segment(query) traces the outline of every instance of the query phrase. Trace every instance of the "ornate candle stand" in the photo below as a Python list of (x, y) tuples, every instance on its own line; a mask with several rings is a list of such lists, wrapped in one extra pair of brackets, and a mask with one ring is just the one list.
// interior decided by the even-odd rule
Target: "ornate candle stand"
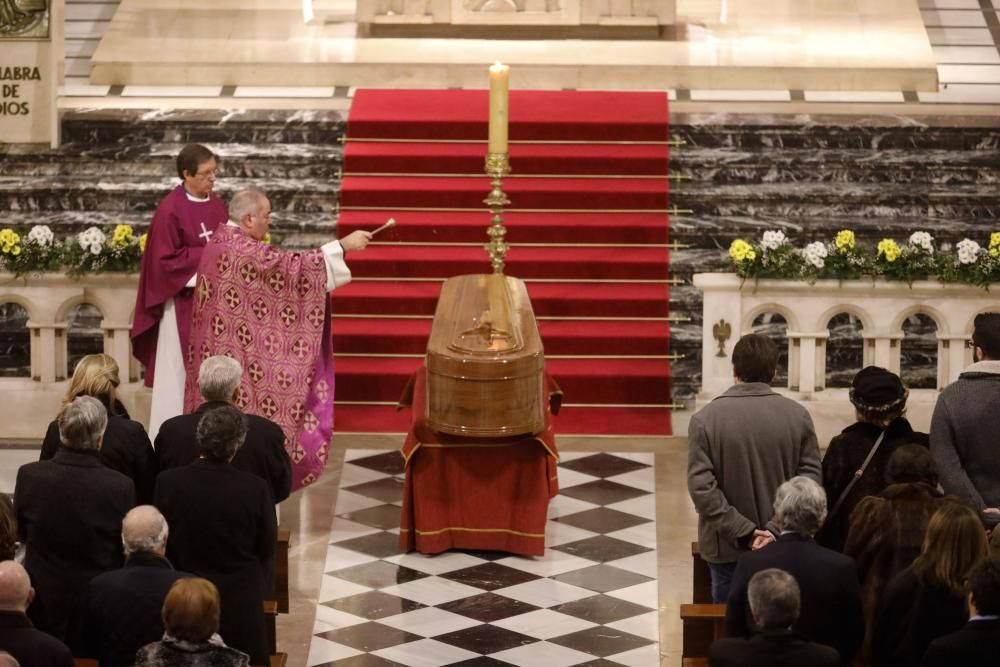
[(491, 191), (484, 202), (489, 207), (492, 214), (492, 221), (487, 233), (491, 241), (483, 246), (490, 256), (494, 274), (502, 275), (504, 271), (505, 257), (509, 247), (505, 241), (506, 229), (503, 223), (503, 208), (511, 202), (502, 190), (502, 181), (510, 172), (509, 155), (505, 152), (489, 152), (486, 157), (485, 164), (486, 174), (491, 177)]

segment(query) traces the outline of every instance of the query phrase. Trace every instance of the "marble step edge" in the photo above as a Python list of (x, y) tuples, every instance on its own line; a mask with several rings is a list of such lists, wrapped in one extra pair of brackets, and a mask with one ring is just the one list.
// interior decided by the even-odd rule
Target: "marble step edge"
[[(692, 180), (670, 190), (671, 203), (681, 204), (680, 199), (706, 198), (745, 201), (766, 201), (777, 198), (787, 201), (802, 197), (814, 202), (816, 197), (827, 197), (840, 201), (854, 197), (872, 201), (892, 200), (897, 197), (918, 201), (945, 200), (952, 198), (974, 199), (983, 201), (1000, 200), (1000, 189), (981, 186), (991, 184), (927, 184), (923, 190), (914, 191), (909, 183), (890, 184), (876, 183), (770, 182), (755, 184), (703, 184)], [(26, 196), (34, 192), (58, 192), (63, 195), (78, 193), (126, 195), (132, 198), (157, 198), (176, 187), (176, 178), (151, 179), (143, 176), (104, 179), (90, 176), (78, 178), (65, 177), (40, 180), (8, 177), (0, 178), (0, 196)], [(324, 179), (240, 178), (234, 177), (218, 181), (215, 192), (222, 195), (248, 187), (256, 187), (268, 193), (292, 193), (305, 198), (338, 196), (341, 183)], [(632, 183), (645, 185), (649, 179), (625, 179), (617, 192), (609, 192), (608, 196), (632, 192)], [(400, 193), (400, 189), (387, 179), (378, 190), (371, 188), (362, 196), (367, 197), (378, 191)], [(452, 193), (459, 196), (474, 196), (464, 186), (451, 189)], [(536, 193), (545, 191), (538, 185), (547, 185), (543, 178), (532, 183)], [(386, 204), (384, 208), (408, 208), (406, 203)], [(413, 191), (423, 191), (419, 182), (414, 182)], [(508, 196), (516, 196), (518, 191), (510, 191)], [(450, 191), (442, 188), (439, 192), (444, 194)]]
[[(792, 132), (805, 135), (832, 134), (868, 134), (905, 133), (914, 135), (987, 134), (1000, 130), (1000, 125), (995, 116), (945, 117), (926, 116), (921, 118), (894, 116), (819, 116), (804, 114), (705, 114), (701, 115), (675, 114), (670, 117), (668, 127), (671, 134), (706, 135), (728, 135), (753, 133), (765, 136)], [(65, 128), (143, 125), (148, 126), (214, 125), (221, 127), (251, 124), (288, 127), (304, 127), (329, 124), (345, 124), (348, 114), (337, 109), (310, 110), (243, 109), (236, 106), (230, 109), (69, 109), (64, 111), (62, 121)]]
[[(757, 132), (727, 133), (718, 128), (712, 128), (713, 132), (687, 133), (675, 129), (671, 137), (686, 143), (680, 149), (711, 148), (766, 152), (794, 149), (850, 149), (867, 150), (902, 149), (925, 150), (963, 150), (992, 151), (1000, 147), (1000, 132), (979, 130), (971, 131), (955, 128), (950, 132), (918, 133), (897, 128), (869, 133), (838, 133), (823, 135), (790, 130), (782, 134)], [(342, 127), (292, 126), (254, 127), (233, 126), (217, 127), (198, 124), (119, 126), (110, 123), (99, 126), (64, 126), (63, 136), (66, 141), (128, 145), (137, 141), (174, 142), (181, 143), (198, 142), (212, 145), (237, 142), (277, 142), (289, 144), (316, 143), (338, 144), (344, 132)]]
[[(881, 164), (872, 162), (861, 165), (848, 163), (815, 165), (799, 164), (726, 164), (695, 166), (687, 165), (674, 167), (669, 173), (684, 180), (672, 182), (674, 191), (725, 185), (761, 185), (784, 181), (799, 184), (871, 184), (894, 183), (912, 185), (979, 185), (1000, 183), (1000, 168), (973, 164), (953, 164), (930, 168), (925, 164), (901, 165), (897, 163)], [(93, 180), (98, 173), (101, 179), (174, 179), (173, 163), (101, 161), (39, 161), (5, 160), (0, 156), (0, 178), (26, 178), (54, 180)], [(313, 162), (264, 160), (248, 160), (222, 162), (221, 178), (256, 179), (318, 180), (328, 183), (342, 183), (341, 163), (337, 160)]]
[[(671, 165), (719, 165), (763, 161), (774, 163), (799, 162), (821, 166), (828, 163), (851, 163), (859, 166), (886, 161), (896, 161), (905, 165), (910, 159), (941, 168), (947, 168), (964, 159), (985, 166), (1000, 166), (1000, 153), (994, 146), (987, 149), (945, 149), (919, 150), (911, 146), (900, 148), (841, 147), (824, 149), (798, 147), (753, 151), (729, 147), (701, 147), (684, 146), (672, 148), (669, 157)], [(171, 164), (185, 143), (134, 140), (126, 144), (95, 144), (91, 141), (68, 142), (55, 149), (41, 149), (32, 145), (10, 145), (0, 148), (0, 160), (22, 160), (29, 162), (60, 160), (141, 160)], [(271, 142), (264, 144), (244, 141), (213, 143), (211, 149), (225, 161), (267, 158), (281, 160), (310, 159), (328, 159), (344, 155), (344, 146), (338, 143), (295, 143)], [(386, 160), (399, 159), (388, 154)]]

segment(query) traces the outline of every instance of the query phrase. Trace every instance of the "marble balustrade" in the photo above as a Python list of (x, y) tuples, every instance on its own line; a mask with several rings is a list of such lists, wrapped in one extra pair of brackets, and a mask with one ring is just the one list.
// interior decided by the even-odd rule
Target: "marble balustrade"
[[(827, 387), (827, 343), (831, 336), (831, 320), (846, 314), (859, 320), (862, 352), (861, 366), (878, 365), (898, 373), (905, 370), (902, 351), (904, 323), (918, 313), (931, 319), (936, 327), (936, 385), (929, 389), (912, 389), (908, 403), (911, 419), (920, 430), (927, 429), (938, 391), (954, 380), (973, 359), (967, 344), (976, 314), (997, 310), (996, 293), (965, 285), (945, 285), (932, 281), (917, 281), (912, 284), (867, 279), (839, 281), (823, 279), (812, 284), (800, 281), (772, 280), (744, 281), (733, 273), (697, 273), (692, 282), (703, 294), (701, 349), (702, 386), (696, 402), (700, 407), (733, 384), (731, 354), (734, 343), (744, 334), (757, 329), (755, 324), (763, 313), (777, 313), (787, 323), (787, 386), (778, 391), (802, 403), (812, 414), (823, 443), (853, 421), (853, 408), (847, 399), (847, 389)], [(718, 329), (726, 329), (725, 341), (719, 342)]]
[(46, 425), (57, 412), (67, 386), (67, 333), (71, 312), (81, 304), (90, 304), (99, 310), (104, 352), (114, 357), (119, 366), (122, 383), (118, 394), (134, 418), (144, 422), (148, 408), (148, 394), (140, 380), (141, 367), (132, 356), (129, 337), (138, 279), (138, 274), (102, 274), (73, 279), (56, 272), (17, 278), (10, 274), (0, 274), (0, 303), (16, 303), (27, 311), (30, 346), (30, 377), (0, 377), (0, 402), (8, 415), (3, 434), (4, 440), (36, 440), (44, 433)]

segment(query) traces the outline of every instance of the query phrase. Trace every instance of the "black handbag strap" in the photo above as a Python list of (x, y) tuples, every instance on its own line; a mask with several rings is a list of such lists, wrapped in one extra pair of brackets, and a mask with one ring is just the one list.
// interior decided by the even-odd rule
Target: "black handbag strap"
[(872, 446), (865, 459), (837, 500), (832, 509), (828, 514), (827, 519), (828, 523), (838, 512), (841, 508), (849, 493), (862, 476), (879, 448), (885, 436), (886, 431), (884, 429), (878, 437)]

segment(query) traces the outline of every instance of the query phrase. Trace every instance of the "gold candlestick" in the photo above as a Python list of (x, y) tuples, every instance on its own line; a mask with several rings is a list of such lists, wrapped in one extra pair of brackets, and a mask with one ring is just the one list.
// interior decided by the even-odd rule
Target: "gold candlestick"
[(502, 190), (502, 182), (504, 177), (510, 173), (510, 167), (508, 153), (504, 152), (488, 152), (485, 161), (485, 171), (491, 178), (492, 189), (484, 202), (489, 208), (492, 214), (491, 224), (487, 231), (491, 241), (483, 247), (489, 254), (494, 274), (503, 275), (505, 259), (508, 247), (505, 241), (506, 229), (503, 223), (503, 207), (511, 203)]

